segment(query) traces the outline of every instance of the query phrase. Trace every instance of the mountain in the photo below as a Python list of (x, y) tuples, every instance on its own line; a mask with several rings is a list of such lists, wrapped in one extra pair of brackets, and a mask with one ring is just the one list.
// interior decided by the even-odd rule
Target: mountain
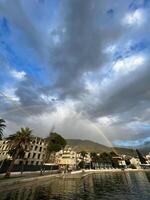
[(73, 147), (74, 150), (79, 151), (95, 152), (109, 152), (110, 150), (110, 148), (101, 144), (100, 144), (87, 140), (72, 139), (68, 139), (67, 142), (68, 145), (72, 147)]
[(72, 147), (72, 148), (78, 152), (82, 151), (91, 152), (95, 152), (100, 153), (105, 152), (109, 152), (113, 151), (120, 155), (123, 154), (127, 155), (131, 155), (131, 156), (135, 155), (137, 156), (136, 152), (135, 151), (135, 150), (127, 148), (114, 147), (110, 147), (91, 141), (87, 140), (73, 139), (67, 139), (67, 144)]

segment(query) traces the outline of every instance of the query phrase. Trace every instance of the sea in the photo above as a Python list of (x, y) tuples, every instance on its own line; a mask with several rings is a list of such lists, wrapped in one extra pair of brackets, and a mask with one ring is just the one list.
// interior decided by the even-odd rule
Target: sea
[(77, 178), (67, 179), (59, 178), (52, 180), (47, 180), (40, 182), (34, 181), (29, 184), (21, 184), (14, 188), (8, 187), (1, 189), (0, 196), (0, 200), (150, 200), (150, 172), (146, 171), (141, 171), (137, 172), (131, 171), (129, 172), (123, 171), (121, 172), (102, 172), (88, 175), (81, 179)]

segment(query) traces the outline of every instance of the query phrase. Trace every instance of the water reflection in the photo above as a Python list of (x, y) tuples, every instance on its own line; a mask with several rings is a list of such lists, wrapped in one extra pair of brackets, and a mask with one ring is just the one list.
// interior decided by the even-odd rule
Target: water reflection
[(82, 179), (59, 179), (49, 182), (46, 181), (39, 184), (37, 182), (36, 184), (20, 186), (18, 189), (2, 192), (0, 194), (0, 200), (79, 200), (77, 199), (84, 200), (94, 200), (101, 199), (114, 200), (112, 199), (119, 200), (132, 200), (130, 199), (137, 200), (141, 199), (146, 200), (150, 200), (150, 172), (145, 172), (147, 173), (141, 172), (119, 172), (117, 173), (102, 173), (90, 175)]

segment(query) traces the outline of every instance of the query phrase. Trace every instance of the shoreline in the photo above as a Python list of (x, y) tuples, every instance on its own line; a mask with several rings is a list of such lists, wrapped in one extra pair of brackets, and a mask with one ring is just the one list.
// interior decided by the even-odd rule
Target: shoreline
[(3, 191), (14, 189), (17, 187), (20, 187), (24, 185), (28, 185), (27, 186), (35, 183), (36, 184), (41, 184), (41, 182), (45, 181), (50, 182), (55, 180), (59, 178), (62, 179), (81, 179), (85, 177), (93, 174), (104, 173), (116, 173), (124, 172), (122, 173), (131, 172), (150, 172), (150, 169), (127, 169), (123, 170), (119, 169), (98, 169), (96, 170), (84, 170), (74, 171), (70, 173), (65, 173), (63, 174), (61, 173), (38, 176), (30, 177), (11, 177), (8, 179), (1, 179), (0, 182), (0, 192)]

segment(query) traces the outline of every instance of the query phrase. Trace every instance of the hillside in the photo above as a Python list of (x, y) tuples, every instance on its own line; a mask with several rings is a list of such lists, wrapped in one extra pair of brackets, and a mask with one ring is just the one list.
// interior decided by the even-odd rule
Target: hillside
[(110, 147), (94, 142), (87, 140), (71, 139), (67, 139), (67, 144), (73, 148), (75, 150), (79, 152), (81, 151), (92, 152), (102, 153), (103, 152), (109, 152), (114, 151), (119, 154), (133, 155), (137, 155), (136, 154), (135, 150), (131, 149), (115, 147), (114, 148)]

